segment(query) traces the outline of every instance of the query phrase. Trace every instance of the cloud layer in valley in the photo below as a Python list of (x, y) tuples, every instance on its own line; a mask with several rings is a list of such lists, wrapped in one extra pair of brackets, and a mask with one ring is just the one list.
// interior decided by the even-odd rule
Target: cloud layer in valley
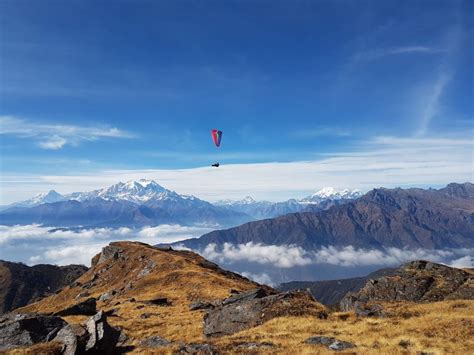
[(100, 251), (102, 247), (113, 241), (122, 240), (128, 240), (144, 242), (149, 244), (168, 243), (199, 236), (210, 231), (207, 227), (189, 227), (177, 225), (162, 225), (154, 227), (145, 227), (141, 229), (120, 228), (64, 229), (45, 227), (40, 225), (10, 226), (0, 226), (0, 259), (12, 261), (20, 261), (29, 264), (48, 263), (62, 265), (74, 263), (89, 265), (92, 257)]
[(422, 259), (452, 265), (458, 267), (471, 267), (474, 250), (463, 249), (459, 250), (434, 250), (420, 249), (412, 250), (395, 248), (375, 249), (358, 249), (351, 246), (341, 247), (327, 246), (315, 251), (307, 251), (300, 247), (289, 245), (266, 245), (250, 242), (236, 245), (227, 243), (220, 247), (213, 243), (198, 251), (204, 257), (222, 264), (230, 264), (242, 261), (272, 266), (278, 268), (291, 268), (300, 266), (324, 264), (346, 267), (377, 266), (396, 266), (409, 261)]

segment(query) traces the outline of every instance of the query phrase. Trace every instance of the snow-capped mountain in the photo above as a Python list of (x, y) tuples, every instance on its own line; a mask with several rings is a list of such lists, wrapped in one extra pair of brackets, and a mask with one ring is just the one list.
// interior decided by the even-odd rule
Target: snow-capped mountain
[(193, 199), (198, 199), (193, 196), (180, 195), (173, 191), (166, 189), (154, 181), (152, 180), (141, 179), (137, 181), (129, 181), (125, 183), (120, 182), (107, 188), (100, 189), (88, 192), (78, 192), (65, 196), (69, 200), (83, 201), (97, 198), (101, 198), (105, 200), (123, 200), (136, 203), (144, 203), (153, 200), (166, 200)]
[(211, 225), (223, 227), (235, 226), (253, 219), (244, 213), (215, 206), (194, 196), (181, 195), (163, 187), (154, 181), (141, 179), (137, 181), (120, 182), (109, 187), (88, 192), (78, 192), (63, 196), (52, 192), (9, 207), (0, 212), (0, 218), (3, 224), (27, 224), (38, 223), (54, 226), (132, 226), (146, 226), (163, 224), (200, 225)]
[(60, 201), (64, 201), (66, 199), (65, 197), (54, 190), (50, 190), (50, 191), (46, 193), (42, 193), (38, 194), (27, 200), (14, 203), (7, 207), (31, 207), (46, 203), (52, 203)]
[(352, 190), (348, 189), (340, 190), (330, 187), (326, 187), (309, 196), (299, 200), (293, 199), (281, 202), (255, 201), (252, 197), (248, 196), (241, 200), (236, 201), (230, 200), (222, 200), (215, 203), (216, 206), (245, 213), (256, 219), (271, 218), (291, 213), (300, 212), (315, 212), (319, 210), (327, 209), (335, 205), (343, 203), (348, 200), (359, 198), (363, 194), (358, 190)]
[(325, 187), (313, 194), (298, 201), (303, 204), (310, 204), (319, 203), (325, 200), (346, 200), (359, 198), (364, 194), (359, 190), (352, 190), (348, 189), (338, 190), (332, 187)]

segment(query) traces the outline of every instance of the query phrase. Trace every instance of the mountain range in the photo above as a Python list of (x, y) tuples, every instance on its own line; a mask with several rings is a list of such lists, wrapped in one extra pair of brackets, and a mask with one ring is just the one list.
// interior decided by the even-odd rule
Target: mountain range
[(47, 193), (39, 194), (30, 199), (4, 206), (0, 213), (1, 224), (9, 225), (38, 223), (49, 226), (68, 227), (115, 227), (126, 226), (131, 227), (150, 226), (162, 224), (207, 225), (218, 227), (235, 226), (242, 223), (263, 218), (269, 218), (293, 212), (325, 209), (335, 204), (340, 204), (359, 196), (361, 192), (348, 190), (338, 191), (332, 188), (326, 188), (302, 200), (290, 200), (282, 202), (255, 201), (249, 197), (241, 201), (223, 201), (213, 204), (190, 195), (182, 195), (164, 188), (154, 181), (142, 179), (137, 181), (121, 182), (109, 187), (88, 192), (78, 192), (62, 195), (53, 190)]
[(221, 246), (226, 243), (234, 244), (259, 243), (266, 245), (291, 245), (301, 247), (305, 250), (316, 250), (324, 246), (334, 246), (338, 247), (351, 246), (358, 248), (385, 248), (390, 247), (414, 249), (419, 248), (433, 249), (452, 248), (474, 248), (474, 184), (470, 183), (459, 184), (453, 183), (441, 189), (389, 189), (383, 188), (373, 189), (360, 198), (320, 211), (288, 214), (280, 217), (247, 223), (230, 229), (213, 231), (200, 237), (180, 242), (184, 246), (198, 251), (210, 244)]
[(326, 187), (309, 196), (302, 199), (290, 199), (286, 201), (279, 202), (261, 201), (255, 201), (252, 197), (248, 196), (239, 201), (227, 200), (216, 201), (215, 205), (231, 210), (241, 212), (253, 217), (255, 220), (271, 218), (291, 213), (325, 210), (334, 205), (338, 205), (362, 196), (362, 192), (358, 190), (353, 190), (345, 189), (340, 191), (331, 187)]

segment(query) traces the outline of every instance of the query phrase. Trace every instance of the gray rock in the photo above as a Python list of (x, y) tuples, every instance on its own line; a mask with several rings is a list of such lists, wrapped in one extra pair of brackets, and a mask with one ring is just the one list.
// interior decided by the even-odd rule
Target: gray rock
[(307, 344), (318, 345), (322, 345), (330, 349), (335, 351), (339, 351), (355, 347), (355, 345), (349, 342), (338, 340), (332, 337), (320, 336), (316, 336), (308, 338), (304, 342)]
[(97, 310), (96, 309), (96, 299), (92, 297), (84, 301), (76, 304), (72, 306), (57, 312), (53, 315), (59, 316), (82, 315), (92, 315), (96, 314)]
[(154, 347), (160, 347), (167, 346), (171, 344), (171, 342), (159, 336), (152, 336), (145, 339), (144, 339), (140, 342), (140, 346), (145, 347), (153, 348)]
[(319, 336), (313, 336), (315, 337), (311, 337), (305, 340), (304, 343), (308, 344), (317, 345), (321, 345), (328, 346), (335, 342), (335, 338), (331, 337)]
[(98, 299), (98, 300), (103, 302), (106, 301), (110, 300), (117, 292), (116, 290), (111, 290), (113, 291), (106, 292), (100, 295)]
[(67, 325), (65, 321), (58, 317), (35, 314), (14, 314), (10, 313), (0, 318), (0, 350), (5, 350), (21, 346), (26, 346), (49, 341), (56, 336), (61, 329)]
[(112, 353), (118, 340), (120, 336), (120, 331), (113, 328), (107, 323), (106, 315), (101, 311), (96, 314), (87, 320), (85, 324), (86, 329), (89, 336), (85, 348), (86, 351), (100, 351), (106, 353)]
[(383, 307), (381, 305), (377, 304), (368, 304), (357, 302), (355, 302), (354, 309), (355, 313), (357, 317), (384, 317), (385, 315), (383, 311)]
[(123, 251), (123, 249), (113, 243), (111, 243), (111, 244), (103, 248), (98, 260), (97, 263), (98, 264), (110, 259), (114, 259), (114, 260), (118, 259), (121, 254)]
[(271, 293), (262, 288), (258, 288), (256, 289), (255, 289), (240, 293), (236, 294), (233, 294), (222, 302), (223, 305), (234, 303), (236, 302), (240, 302), (248, 300), (259, 299), (270, 295)]
[(77, 334), (71, 325), (68, 324), (62, 328), (56, 335), (53, 340), (59, 342), (63, 344), (62, 353), (64, 355), (74, 355), (79, 352), (78, 349), (79, 346)]
[(199, 310), (213, 308), (214, 306), (212, 303), (204, 301), (199, 300), (192, 302), (189, 306), (189, 310), (193, 311), (195, 310)]
[(335, 351), (339, 351), (355, 347), (353, 343), (342, 341), (337, 340), (331, 344), (328, 348)]
[(312, 315), (321, 318), (327, 318), (327, 313), (321, 309), (316, 304), (310, 293), (303, 291), (297, 291), (265, 296), (267, 293), (258, 289), (234, 296), (228, 298), (214, 308), (208, 310), (204, 317), (204, 336), (219, 336), (231, 334), (244, 329), (258, 325), (273, 318), (283, 316), (289, 316)]

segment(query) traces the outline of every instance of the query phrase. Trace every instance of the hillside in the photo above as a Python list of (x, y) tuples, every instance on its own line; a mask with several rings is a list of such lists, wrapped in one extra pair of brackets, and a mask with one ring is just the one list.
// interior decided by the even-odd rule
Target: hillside
[(474, 248), (474, 183), (464, 184), (450, 184), (445, 188), (437, 190), (409, 189), (374, 189), (359, 199), (315, 213), (302, 213), (290, 214), (276, 218), (247, 223), (241, 226), (225, 230), (214, 231), (195, 239), (191, 239), (180, 243), (195, 250), (201, 250), (211, 243), (221, 245), (225, 243), (242, 244), (250, 242), (271, 245), (296, 245), (308, 250), (314, 250), (324, 246), (351, 246), (363, 248), (379, 248), (383, 247), (440, 249), (445, 248)]
[[(170, 353), (198, 353), (202, 354), (221, 353), (330, 353), (334, 349), (349, 349), (356, 353), (393, 353), (419, 351), (441, 353), (451, 352), (464, 353), (474, 345), (471, 335), (473, 323), (474, 300), (459, 300), (420, 304), (410, 302), (396, 303), (390, 302), (382, 303), (386, 314), (383, 318), (358, 317), (352, 312), (329, 312), (304, 292), (278, 293), (270, 288), (261, 286), (233, 273), (225, 271), (192, 252), (156, 248), (141, 243), (117, 242), (106, 247), (93, 259), (91, 269), (61, 292), (15, 311), (18, 315), (8, 316), (0, 320), (0, 343), (8, 353), (51, 353), (60, 352), (79, 353), (85, 348), (95, 352)], [(12, 336), (24, 328), (27, 333), (36, 332), (40, 343), (32, 344), (29, 339), (20, 338), (25, 346), (15, 349), (9, 344), (20, 341)], [(29, 327), (32, 321), (44, 325), (45, 329)], [(42, 316), (29, 315), (25, 312), (39, 312)]]
[(474, 273), (470, 270), (463, 270), (436, 263), (421, 260), (407, 263), (403, 265), (390, 274), (372, 279), (369, 279), (363, 287), (357, 291), (347, 293), (340, 303), (341, 309), (348, 310), (356, 309), (365, 304), (383, 301), (402, 301), (421, 302), (426, 303), (446, 300), (467, 299), (474, 299)]
[(390, 268), (386, 268), (371, 273), (366, 276), (353, 278), (335, 280), (315, 281), (294, 281), (280, 284), (277, 288), (281, 291), (288, 291), (300, 289), (308, 289), (316, 300), (325, 305), (337, 305), (348, 292), (355, 292), (361, 289), (369, 279), (373, 279), (394, 273), (396, 269)]
[(37, 265), (30, 267), (23, 264), (4, 261), (0, 260), (0, 314), (7, 312), (11, 310), (28, 304), (35, 300), (52, 294), (63, 287), (68, 285), (88, 270), (87, 267), (80, 265), (56, 266), (52, 265)]

